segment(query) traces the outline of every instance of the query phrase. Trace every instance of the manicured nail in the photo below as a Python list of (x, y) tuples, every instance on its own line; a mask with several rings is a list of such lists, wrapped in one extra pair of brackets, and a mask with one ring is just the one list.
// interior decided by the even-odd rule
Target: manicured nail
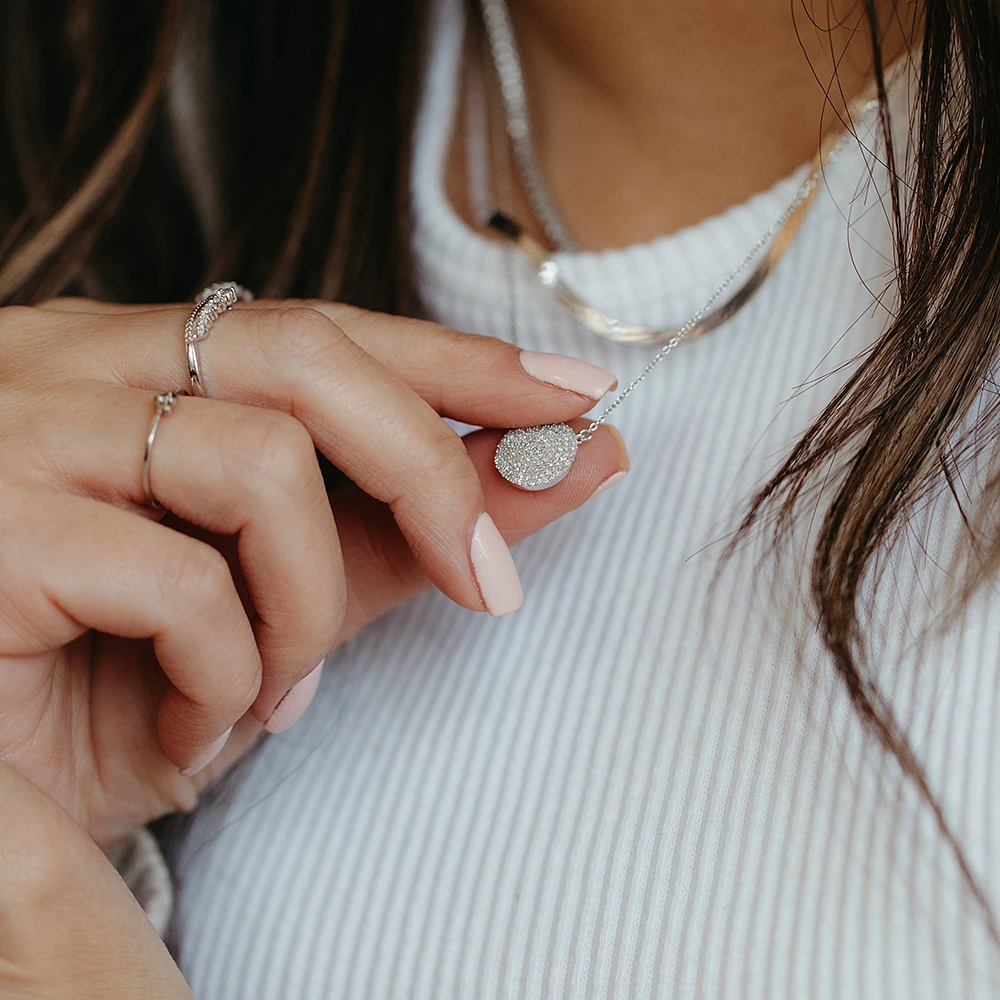
[(627, 474), (627, 470), (622, 470), (613, 474), (600, 484), (591, 496), (591, 499), (611, 488), (624, 479)]
[(318, 688), (323, 667), (323, 661), (317, 667), (293, 686), (280, 701), (263, 727), (271, 734), (278, 734), (290, 728), (300, 719), (313, 699)]
[(182, 776), (192, 776), (198, 773), (210, 764), (218, 755), (225, 745), (232, 731), (232, 726), (200, 754), (195, 759), (189, 766), (181, 771)]
[(515, 565), (509, 549), (491, 517), (484, 511), (476, 522), (471, 545), (471, 562), (482, 599), (488, 612), (495, 617), (506, 615), (520, 608), (523, 602), (523, 592)]
[(611, 373), (581, 360), (559, 354), (528, 351), (521, 351), (520, 362), (525, 372), (530, 376), (540, 381), (598, 400), (618, 384), (616, 377)]

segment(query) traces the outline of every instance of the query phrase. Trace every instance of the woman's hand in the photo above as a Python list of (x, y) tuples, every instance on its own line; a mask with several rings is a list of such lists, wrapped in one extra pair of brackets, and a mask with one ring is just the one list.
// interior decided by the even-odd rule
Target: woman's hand
[(109, 862), (59, 805), (14, 770), (0, 762), (0, 986), (0, 997), (12, 1000), (192, 1000), (190, 992), (174, 962), (136, 902)]
[[(245, 750), (263, 729), (284, 729), (305, 706), (322, 656), (370, 621), (432, 583), (466, 608), (502, 614), (519, 604), (520, 585), (502, 537), (513, 542), (580, 504), (628, 462), (615, 436), (602, 429), (583, 451), (568, 479), (541, 494), (526, 494), (502, 481), (491, 465), (498, 431), (479, 431), (461, 440), (440, 417), (488, 427), (528, 425), (579, 418), (613, 382), (594, 366), (551, 355), (525, 355), (506, 343), (324, 303), (253, 303), (224, 315), (201, 348), (211, 399), (182, 398), (160, 426), (151, 463), (152, 491), (169, 515), (147, 508), (140, 476), (154, 394), (186, 385), (181, 333), (190, 307), (118, 308), (81, 300), (58, 300), (40, 308), (0, 309), (0, 702), (0, 757), (50, 793), (100, 842), (109, 842), (156, 815), (193, 806), (199, 788)], [(357, 485), (326, 497), (314, 448), (345, 472)]]

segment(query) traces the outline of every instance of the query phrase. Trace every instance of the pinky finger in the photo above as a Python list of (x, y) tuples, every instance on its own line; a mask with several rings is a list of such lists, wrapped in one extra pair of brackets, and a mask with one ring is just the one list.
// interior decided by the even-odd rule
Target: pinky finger
[(24, 536), (37, 576), (31, 617), (51, 648), (59, 648), (86, 628), (125, 638), (151, 639), (160, 666), (172, 685), (159, 708), (159, 739), (168, 758), (188, 774), (200, 769), (221, 748), (232, 725), (250, 708), (260, 687), (261, 663), (254, 636), (225, 558), (211, 546), (138, 515), (86, 498), (55, 494), (46, 499), (44, 515), (32, 521), (39, 529)]

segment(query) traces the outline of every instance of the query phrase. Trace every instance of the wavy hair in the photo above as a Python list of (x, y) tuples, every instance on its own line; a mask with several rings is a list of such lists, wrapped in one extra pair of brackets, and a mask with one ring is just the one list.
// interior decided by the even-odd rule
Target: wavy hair
[[(412, 312), (409, 204), (410, 141), (419, 79), (424, 4), (416, 0), (221, 0), (112, 3), (108, 0), (7, 0), (0, 38), (4, 69), (0, 156), (0, 304), (29, 303), (66, 291), (121, 301), (181, 300), (207, 281), (233, 272), (269, 296), (320, 296), (388, 312)], [(862, 0), (881, 106), (895, 244), (898, 308), (889, 327), (749, 506), (737, 540), (765, 522), (780, 545), (808, 494), (836, 461), (842, 470), (824, 510), (811, 560), (811, 591), (822, 637), (861, 720), (920, 790), (952, 848), (998, 943), (997, 926), (918, 759), (865, 658), (862, 589), (878, 558), (929, 491), (950, 488), (968, 516), (982, 579), (1000, 568), (999, 480), (963, 502), (954, 488), (961, 460), (991, 447), (984, 416), (971, 429), (962, 427), (1000, 355), (1000, 5), (996, 0), (924, 0), (920, 14), (918, 131), (912, 163), (896, 166), (885, 86), (881, 31), (873, 0)]]

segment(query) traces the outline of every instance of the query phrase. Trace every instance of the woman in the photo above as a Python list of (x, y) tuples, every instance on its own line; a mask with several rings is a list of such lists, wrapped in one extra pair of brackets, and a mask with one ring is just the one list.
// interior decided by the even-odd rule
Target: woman
[[(45, 32), (39, 5), (14, 5), (6, 42), (24, 72), (7, 78), (12, 187), (0, 293), (35, 310), (5, 310), (7, 498), (9, 601), (3, 759), (62, 803), (102, 843), (194, 798), (269, 728), (270, 737), (185, 820), (161, 830), (179, 891), (169, 940), (196, 996), (987, 996), (997, 985), (992, 854), (995, 660), (1000, 622), (987, 581), (993, 562), (989, 462), (958, 461), (987, 447), (997, 231), (990, 175), (1000, 128), (994, 65), (1000, 30), (993, 4), (833, 6), (823, 16), (781, 3), (591, 6), (544, 0), (512, 5), (513, 46), (495, 2), (480, 14), (448, 0), (431, 5), (351, 4), (159, 11), (118, 25), (81, 6), (64, 37)], [(777, 229), (796, 238), (754, 297), (713, 334), (682, 345), (614, 410), (632, 461), (602, 423), (559, 485), (526, 495), (492, 468), (498, 430), (457, 437), (438, 416), (493, 429), (579, 420), (620, 376), (625, 387), (652, 355), (583, 333), (513, 251), (483, 231), (488, 209), (499, 208), (556, 248), (570, 284), (607, 312), (658, 330), (682, 325)], [(208, 396), (158, 403), (154, 448), (142, 452), (154, 394), (187, 385), (180, 333), (192, 307), (105, 304), (183, 300), (208, 279), (239, 276), (269, 301), (235, 304), (200, 343)], [(751, 544), (719, 558), (742, 499), (755, 496), (741, 538), (776, 510), (788, 575), (769, 573)], [(495, 626), (462, 610), (517, 611), (522, 591), (505, 546), (622, 482), (518, 551), (526, 605)], [(813, 188), (800, 167), (855, 120)], [(354, 481), (324, 497), (314, 447)], [(420, 314), (469, 335), (331, 304)], [(81, 62), (75, 104), (59, 88), (68, 53)], [(532, 131), (517, 128), (517, 69), (523, 66)], [(799, 586), (808, 572), (817, 618)], [(336, 646), (322, 682), (315, 662)]]

